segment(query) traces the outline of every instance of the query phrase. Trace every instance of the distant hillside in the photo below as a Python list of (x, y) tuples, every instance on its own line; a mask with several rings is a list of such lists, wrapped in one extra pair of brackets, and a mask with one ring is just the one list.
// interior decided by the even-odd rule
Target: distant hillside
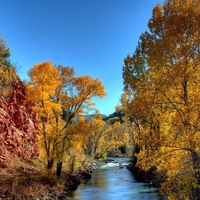
[(112, 118), (116, 118), (116, 116), (119, 120), (121, 124), (122, 123), (125, 121), (123, 121), (123, 117), (126, 115), (120, 112), (115, 112), (111, 114), (110, 115), (105, 117), (104, 120), (108, 120)]
[[(92, 119), (96, 117), (96, 114), (88, 114), (86, 115), (81, 115), (77, 116), (77, 120), (78, 122), (81, 116), (82, 116), (86, 118), (86, 120), (88, 120)], [(105, 114), (101, 114), (101, 115), (103, 119), (107, 118), (107, 117)]]
[[(101, 115), (103, 119), (103, 120), (108, 121), (106, 120), (111, 120), (113, 118), (114, 120), (115, 117), (115, 120), (113, 122), (113, 123), (117, 121), (121, 122), (119, 123), (124, 123), (123, 117), (126, 115), (120, 112), (115, 112), (108, 115), (108, 116), (104, 114), (101, 114)], [(94, 118), (98, 115), (96, 114), (89, 114), (85, 115), (81, 115), (77, 116), (76, 122), (74, 123), (79, 122), (80, 117), (83, 116), (87, 119), (85, 120), (89, 120)]]

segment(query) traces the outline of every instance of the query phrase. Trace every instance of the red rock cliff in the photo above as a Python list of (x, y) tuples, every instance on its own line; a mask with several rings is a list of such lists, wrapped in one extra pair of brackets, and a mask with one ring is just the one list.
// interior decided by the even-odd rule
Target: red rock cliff
[(8, 99), (6, 99), (0, 95), (0, 167), (5, 167), (9, 164), (9, 160), (17, 157), (25, 159), (30, 159), (37, 155), (38, 150), (37, 147), (37, 139), (36, 135), (39, 128), (37, 117), (36, 113), (33, 110), (33, 104), (25, 102), (25, 88), (22, 82), (19, 81), (13, 85), (13, 89)]

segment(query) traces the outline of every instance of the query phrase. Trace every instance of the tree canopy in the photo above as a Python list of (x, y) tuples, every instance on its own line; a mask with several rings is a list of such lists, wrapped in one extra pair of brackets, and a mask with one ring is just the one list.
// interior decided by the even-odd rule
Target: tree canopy
[(166, 172), (167, 180), (162, 186), (162, 191), (170, 195), (179, 199), (198, 199), (199, 191), (197, 186), (200, 182), (199, 175), (200, 171), (199, 158), (199, 139), (200, 135), (199, 128), (200, 112), (199, 108), (200, 100), (198, 95), (200, 86), (199, 78), (200, 66), (200, 56), (199, 51), (200, 43), (199, 39), (200, 29), (200, 4), (198, 0), (183, 0), (174, 0), (170, 1), (168, 0), (162, 5), (159, 4), (153, 9), (152, 16), (148, 24), (149, 30), (141, 34), (137, 47), (133, 55), (129, 55), (125, 58), (123, 70), (124, 86), (126, 95), (123, 95), (122, 101), (126, 114), (133, 118), (135, 135), (135, 141), (140, 148), (140, 153), (137, 155), (138, 161), (137, 165), (146, 170), (155, 165), (160, 172)]

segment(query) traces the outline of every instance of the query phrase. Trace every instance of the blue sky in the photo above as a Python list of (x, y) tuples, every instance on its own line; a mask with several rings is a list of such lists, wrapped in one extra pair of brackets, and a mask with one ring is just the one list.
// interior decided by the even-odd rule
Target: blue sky
[(152, 14), (153, 7), (158, 3), (163, 3), (165, 0), (0, 0), (0, 32), (8, 44), (11, 50), (11, 61), (19, 66), (18, 73), (22, 80), (28, 80), (29, 78), (27, 74), (28, 70), (34, 66), (34, 64), (41, 63), (50, 60), (53, 64), (74, 67), (77, 76), (84, 75), (90, 75), (94, 78), (99, 78), (104, 85), (108, 96), (103, 99), (93, 98), (96, 104), (96, 108), (103, 114), (109, 115), (115, 111), (115, 107), (118, 103), (123, 89), (122, 69), (123, 61), (127, 54), (132, 54), (134, 51), (141, 33), (147, 29), (147, 24)]

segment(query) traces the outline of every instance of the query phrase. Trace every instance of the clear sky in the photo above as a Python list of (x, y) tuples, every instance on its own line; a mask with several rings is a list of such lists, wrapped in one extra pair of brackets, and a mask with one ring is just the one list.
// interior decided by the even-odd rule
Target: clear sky
[(36, 64), (50, 60), (53, 64), (74, 67), (76, 76), (83, 75), (90, 75), (94, 78), (99, 78), (103, 83), (108, 94), (107, 98), (101, 99), (95, 98), (96, 108), (103, 114), (109, 115), (115, 111), (115, 107), (118, 103), (123, 89), (122, 68), (124, 58), (129, 54), (133, 53), (138, 42), (140, 34), (147, 29), (147, 24), (152, 14), (153, 7), (158, 3), (163, 3), (165, 0), (0, 0), (0, 32), (8, 44), (11, 50), (11, 61), (19, 66), (18, 73), (22, 80), (30, 80), (26, 72)]

